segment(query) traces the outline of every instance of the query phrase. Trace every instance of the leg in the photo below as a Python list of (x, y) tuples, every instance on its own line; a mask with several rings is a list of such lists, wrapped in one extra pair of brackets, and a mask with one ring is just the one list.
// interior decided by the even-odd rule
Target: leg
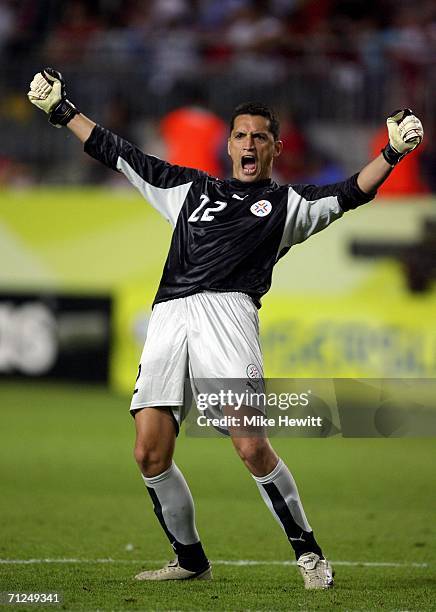
[(161, 580), (195, 578), (210, 578), (210, 567), (202, 547), (195, 525), (195, 514), (193, 500), (187, 484), (181, 472), (172, 460), (176, 437), (175, 422), (168, 408), (146, 408), (135, 413), (136, 439), (134, 454), (154, 506), (154, 511), (177, 556), (177, 560), (161, 570), (141, 573), (135, 578), (142, 580)]
[[(306, 517), (294, 479), (286, 466), (273, 450), (263, 427), (230, 427), (229, 432), (232, 438), (233, 445), (255, 480), (263, 499), (285, 532), (295, 552), (297, 559), (306, 552), (315, 552), (322, 558), (321, 550), (314, 540), (312, 531)], [(259, 412), (246, 406), (237, 411), (242, 421), (246, 417)], [(226, 407), (223, 412), (228, 415), (236, 413), (232, 407)]]
[[(189, 317), (188, 334), (191, 379), (198, 380), (217, 379), (227, 386), (226, 381), (238, 379), (237, 390), (250, 388), (263, 391), (263, 363), (259, 337), (259, 322), (256, 308), (248, 296), (238, 293), (210, 293), (206, 292), (187, 297)], [(243, 431), (229, 427), (234, 446), (252, 475), (265, 502), (286, 533), (300, 564), (307, 554), (314, 555), (315, 566), (322, 566), (325, 562), (305, 516), (295, 483), (289, 471), (273, 450), (264, 431)], [(234, 409), (223, 407), (224, 416), (241, 416), (242, 409), (235, 414)], [(319, 551), (308, 553), (304, 551)]]
[[(314, 537), (313, 532), (306, 518), (296, 484), (288, 468), (276, 454), (262, 428), (251, 428), (251, 432), (237, 427), (228, 428), (234, 447), (252, 475), (266, 504), (283, 529), (295, 553), (300, 570), (304, 577), (306, 588), (330, 588), (334, 584), (330, 565), (324, 558), (321, 550)], [(239, 412), (240, 416), (253, 414), (253, 409), (244, 407)], [(225, 408), (224, 413), (228, 415), (235, 414), (233, 408)]]
[[(272, 447), (265, 433), (264, 428), (253, 426), (245, 427), (229, 427), (229, 432), (235, 449), (251, 474), (256, 477), (262, 477), (272, 472), (279, 462), (279, 458)], [(223, 407), (223, 413), (227, 416), (233, 416), (237, 415), (241, 420), (245, 417), (249, 417), (254, 414), (259, 414), (259, 412), (248, 407), (243, 406), (237, 411), (232, 407)]]
[(176, 433), (173, 418), (170, 413), (169, 409), (161, 408), (145, 408), (135, 413), (136, 443), (135, 441), (134, 455), (139, 468), (143, 476), (150, 478), (162, 473), (169, 468), (172, 462), (176, 438)]

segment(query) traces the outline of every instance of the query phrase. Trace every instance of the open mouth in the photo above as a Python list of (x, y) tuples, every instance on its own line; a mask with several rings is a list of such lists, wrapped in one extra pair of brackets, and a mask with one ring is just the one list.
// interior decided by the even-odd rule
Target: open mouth
[(241, 163), (244, 174), (249, 175), (253, 175), (256, 171), (257, 165), (256, 158), (252, 155), (244, 155), (241, 160)]

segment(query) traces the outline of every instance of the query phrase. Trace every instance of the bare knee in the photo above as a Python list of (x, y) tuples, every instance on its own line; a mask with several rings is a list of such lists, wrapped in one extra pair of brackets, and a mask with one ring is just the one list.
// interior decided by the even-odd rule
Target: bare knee
[(152, 477), (160, 474), (170, 467), (172, 460), (172, 453), (166, 452), (162, 449), (154, 445), (145, 443), (137, 442), (134, 449), (134, 457), (142, 474), (147, 477)]
[(174, 425), (174, 421), (168, 410), (149, 408), (135, 414), (136, 440), (134, 451), (134, 457), (143, 475), (147, 477), (152, 477), (160, 474), (170, 467), (174, 450), (176, 437)]
[(238, 454), (250, 472), (256, 476), (264, 476), (270, 473), (275, 467), (278, 461), (278, 457), (272, 448), (267, 438), (233, 438), (233, 443)]

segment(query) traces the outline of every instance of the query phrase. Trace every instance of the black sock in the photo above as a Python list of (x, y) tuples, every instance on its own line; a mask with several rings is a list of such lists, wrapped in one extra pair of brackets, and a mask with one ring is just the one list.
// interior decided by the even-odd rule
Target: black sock
[(314, 538), (313, 531), (309, 532), (301, 531), (301, 534), (298, 539), (296, 538), (288, 538), (293, 549), (297, 560), (302, 555), (306, 553), (311, 552), (316, 553), (322, 560), (324, 557), (321, 549)]
[(202, 546), (200, 542), (188, 545), (184, 545), (177, 542), (174, 542), (173, 546), (178, 558), (179, 565), (186, 570), (196, 572), (200, 571), (209, 567), (209, 563)]

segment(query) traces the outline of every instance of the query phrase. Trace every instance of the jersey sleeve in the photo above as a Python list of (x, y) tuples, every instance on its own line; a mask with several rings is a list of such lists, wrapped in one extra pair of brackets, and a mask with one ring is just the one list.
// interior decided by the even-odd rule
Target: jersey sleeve
[(179, 213), (194, 180), (206, 175), (201, 171), (171, 164), (151, 155), (146, 154), (134, 145), (110, 131), (96, 124), (84, 147), (85, 152), (110, 168), (121, 172), (153, 207), (157, 210), (175, 227)]
[(287, 211), (284, 230), (278, 253), (278, 258), (282, 255), (293, 245), (303, 242), (312, 235), (326, 228), (334, 221), (342, 216), (344, 212), (355, 208), (370, 201), (375, 197), (376, 193), (368, 194), (362, 191), (357, 182), (358, 173), (344, 181), (324, 186), (308, 185), (290, 185), (288, 190)]

